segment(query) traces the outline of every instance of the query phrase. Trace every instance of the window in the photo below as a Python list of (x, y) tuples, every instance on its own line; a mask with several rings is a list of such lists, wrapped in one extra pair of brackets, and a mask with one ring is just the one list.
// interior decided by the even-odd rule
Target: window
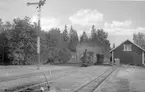
[(131, 47), (133, 46), (130, 44), (124, 44), (124, 50), (122, 51), (132, 51)]

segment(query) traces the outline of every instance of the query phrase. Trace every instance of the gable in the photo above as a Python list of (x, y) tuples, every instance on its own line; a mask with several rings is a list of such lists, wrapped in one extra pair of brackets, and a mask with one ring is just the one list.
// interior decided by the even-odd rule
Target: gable
[(125, 41), (118, 46), (111, 50), (109, 51), (111, 52), (120, 47), (121, 46), (123, 46), (125, 44), (130, 44), (135, 47), (141, 50), (145, 51), (145, 50), (138, 45), (128, 40)]
[(134, 45), (131, 43), (131, 42), (127, 41), (123, 44), (122, 43), (123, 47), (123, 51), (132, 51)]
[(127, 40), (128, 41), (126, 41), (121, 45), (129, 44), (134, 45), (134, 44)]
[(125, 52), (141, 52), (142, 50), (136, 46), (131, 42), (129, 41), (125, 41), (127, 42), (124, 42), (121, 46), (116, 49), (117, 50), (118, 50)]

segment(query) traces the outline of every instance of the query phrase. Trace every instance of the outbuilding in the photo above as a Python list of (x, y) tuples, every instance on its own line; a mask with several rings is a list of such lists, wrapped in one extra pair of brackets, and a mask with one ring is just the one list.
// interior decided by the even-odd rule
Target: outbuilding
[(138, 45), (134, 43), (129, 40), (127, 40), (125, 41), (116, 47), (111, 50), (110, 50), (112, 61), (113, 64), (115, 59), (119, 59), (121, 64), (125, 64), (140, 65), (144, 65), (144, 62), (145, 58), (144, 60), (145, 55), (144, 57), (145, 50)]

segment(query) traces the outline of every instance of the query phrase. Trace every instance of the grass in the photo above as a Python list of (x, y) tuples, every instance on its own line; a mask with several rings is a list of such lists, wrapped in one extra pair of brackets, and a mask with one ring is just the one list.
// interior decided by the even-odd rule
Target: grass
[[(41, 86), (38, 86), (37, 89), (40, 90), (40, 88), (47, 90), (50, 88), (53, 88), (57, 90), (61, 90), (61, 91), (57, 91), (60, 92), (65, 92), (67, 91), (63, 91), (65, 89), (71, 89), (77, 87), (79, 85), (80, 85), (86, 81), (89, 81), (93, 78), (95, 78), (95, 76), (99, 76), (99, 74), (108, 69), (108, 67), (104, 68), (106, 67), (99, 66), (95, 67), (97, 66), (91, 66), (93, 67), (81, 68), (80, 71), (77, 71), (73, 72), (69, 75), (68, 76), (54, 81), (54, 83), (49, 82), (48, 80), (50, 80), (49, 78), (47, 81), (48, 75), (45, 74), (41, 72), (41, 75), (43, 75), (41, 80), (45, 80), (46, 84)], [(53, 78), (57, 76), (62, 76), (59, 74), (55, 74), (57, 75), (53, 75)], [(32, 90), (27, 92), (33, 92), (32, 89), (28, 89), (26, 90)], [(90, 78), (91, 79), (88, 79), (88, 75)], [(36, 91), (39, 92), (41, 91)], [(91, 71), (93, 72), (90, 72)]]

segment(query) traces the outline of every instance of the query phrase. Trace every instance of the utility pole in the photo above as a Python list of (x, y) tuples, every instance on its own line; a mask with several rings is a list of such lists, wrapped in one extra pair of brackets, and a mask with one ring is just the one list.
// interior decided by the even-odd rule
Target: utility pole
[(37, 52), (38, 62), (37, 67), (38, 71), (40, 68), (39, 63), (40, 65), (40, 38), (41, 24), (41, 8), (45, 3), (46, 0), (41, 0), (38, 2), (34, 2), (32, 3), (28, 2), (27, 4), (28, 6), (33, 5), (37, 5), (36, 9), (38, 9), (38, 24), (37, 37)]

